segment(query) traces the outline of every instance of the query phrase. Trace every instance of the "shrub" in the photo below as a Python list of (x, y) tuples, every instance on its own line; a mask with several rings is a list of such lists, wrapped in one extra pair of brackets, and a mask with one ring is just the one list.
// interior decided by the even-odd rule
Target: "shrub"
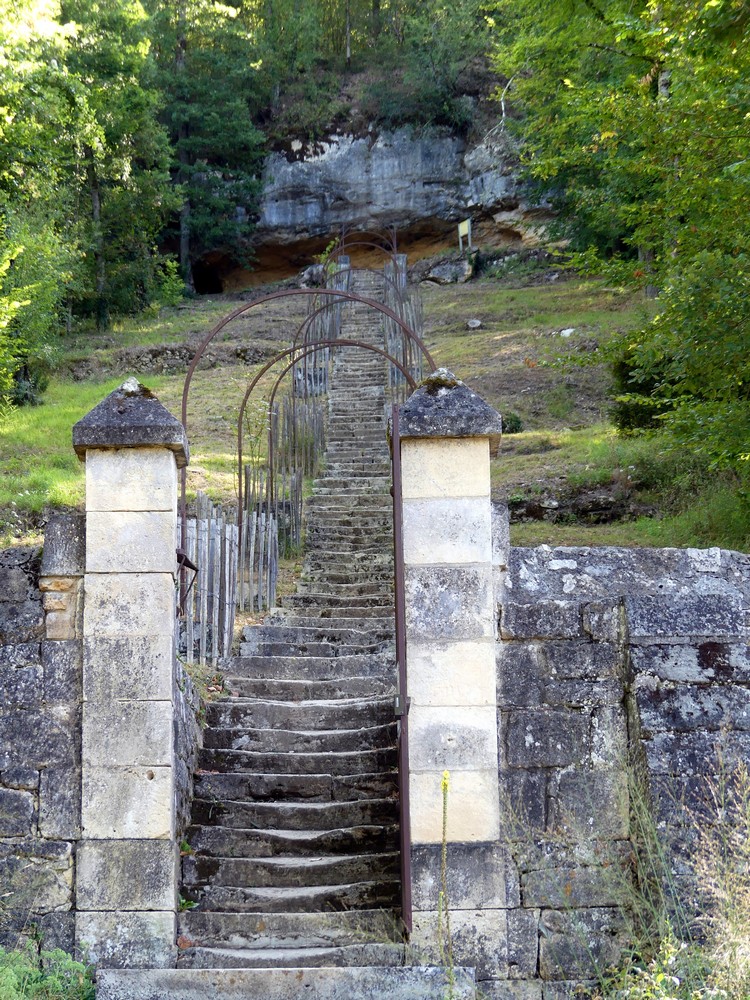
[(26, 1000), (30, 998), (37, 1000), (95, 1000), (95, 989), (90, 971), (85, 965), (72, 959), (68, 954), (60, 950), (43, 951), (39, 954), (31, 944), (26, 947), (11, 951), (0, 949), (0, 997), (4, 1000)]

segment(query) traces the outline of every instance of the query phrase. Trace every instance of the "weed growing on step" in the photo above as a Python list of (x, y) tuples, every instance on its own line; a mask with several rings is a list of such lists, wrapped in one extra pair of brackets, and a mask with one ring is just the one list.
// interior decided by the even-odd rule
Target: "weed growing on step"
[(450, 922), (450, 904), (447, 885), (447, 847), (448, 841), (447, 834), (448, 800), (450, 780), (449, 770), (444, 770), (441, 782), (442, 808), (441, 860), (440, 871), (440, 888), (438, 898), (437, 929), (438, 947), (441, 963), (447, 968), (447, 987), (446, 1000), (454, 1000), (456, 983)]

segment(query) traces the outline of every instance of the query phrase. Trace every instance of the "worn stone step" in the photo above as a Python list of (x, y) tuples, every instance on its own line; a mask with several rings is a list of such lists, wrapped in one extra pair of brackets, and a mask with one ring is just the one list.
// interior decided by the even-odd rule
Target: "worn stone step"
[(391, 798), (329, 803), (306, 802), (254, 803), (194, 799), (191, 819), (194, 825), (207, 825), (214, 824), (237, 828), (309, 830), (329, 830), (347, 827), (392, 823), (396, 820), (397, 803)]
[[(352, 606), (342, 603), (336, 602), (332, 604), (324, 601), (319, 603), (298, 601), (292, 602), (291, 597), (282, 597), (278, 611), (282, 614), (296, 614), (320, 619), (343, 618), (377, 618), (393, 620), (393, 604), (386, 605)], [(292, 595), (295, 599), (300, 595)]]
[(224, 674), (224, 689), (233, 695), (246, 698), (250, 697), (294, 701), (318, 699), (325, 700), (383, 696), (395, 694), (395, 684), (393, 678), (376, 676), (350, 677), (344, 676), (330, 680), (255, 678), (240, 677)]
[(275, 679), (333, 680), (348, 676), (390, 676), (394, 661), (393, 656), (386, 649), (378, 652), (341, 655), (336, 657), (291, 655), (287, 656), (244, 655), (223, 661), (222, 672), (228, 676), (256, 679), (268, 678)]
[(287, 948), (263, 948), (245, 949), (206, 947), (188, 948), (178, 954), (177, 967), (195, 969), (241, 969), (304, 968), (373, 966), (403, 966), (405, 946), (394, 944), (351, 944), (342, 946)]
[(178, 935), (183, 936), (196, 947), (226, 947), (244, 949), (286, 948), (290, 949), (340, 947), (351, 944), (402, 943), (401, 924), (390, 914), (376, 909), (366, 910), (319, 913), (260, 913), (250, 915), (193, 910), (180, 913), (177, 919)]
[(370, 645), (375, 641), (372, 636), (375, 627), (368, 623), (365, 629), (357, 628), (358, 622), (354, 621), (346, 622), (343, 628), (337, 627), (327, 620), (322, 620), (309, 627), (290, 626), (275, 623), (246, 626), (242, 632), (242, 638), (246, 645), (251, 645), (255, 642), (293, 641), (297, 643), (340, 643), (344, 645), (350, 645), (361, 640), (363, 644)]
[[(301, 996), (314, 1000), (444, 1000), (449, 990), (448, 970), (436, 967), (369, 967), (340, 968), (206, 969), (99, 970), (97, 981), (97, 1000), (238, 1000), (298, 1000)], [(452, 971), (454, 1000), (472, 1000), (477, 996), (473, 970), (456, 967)]]
[(265, 830), (196, 825), (189, 827), (186, 839), (195, 852), (203, 855), (221, 857), (237, 857), (314, 856), (322, 853), (343, 855), (361, 852), (393, 851), (397, 849), (399, 837), (398, 826), (394, 824), (363, 825), (322, 831), (271, 829)]
[(351, 729), (390, 722), (394, 717), (394, 704), (392, 698), (314, 700), (297, 702), (254, 699), (226, 698), (208, 704), (205, 709), (208, 726), (224, 729), (259, 729), (314, 730)]
[(356, 609), (374, 610), (386, 607), (392, 610), (393, 606), (392, 596), (379, 604), (375, 602), (368, 596), (353, 596), (329, 594), (311, 592), (304, 594), (298, 593), (287, 595), (281, 598), (281, 606), (286, 607), (301, 608), (299, 607), (329, 608), (333, 609), (346, 608), (352, 611)]
[(184, 857), (182, 869), (183, 886), (198, 889), (210, 884), (212, 887), (255, 888), (281, 887), (302, 888), (368, 881), (397, 876), (401, 859), (398, 853), (378, 854), (366, 853), (351, 855), (255, 858), (226, 858), (199, 856)]
[(375, 476), (360, 480), (355, 484), (349, 479), (337, 479), (327, 475), (313, 481), (313, 490), (317, 492), (318, 490), (331, 491), (339, 490), (360, 489), (363, 493), (378, 492), (389, 495), (391, 484), (391, 476)]
[(257, 655), (272, 657), (283, 657), (308, 655), (312, 657), (321, 657), (332, 658), (369, 653), (377, 653), (387, 647), (389, 641), (375, 637), (372, 642), (354, 642), (349, 644), (299, 641), (270, 641), (244, 642), (240, 644), (240, 653), (242, 657)]
[(348, 730), (295, 731), (260, 729), (246, 730), (207, 728), (204, 733), (204, 747), (211, 749), (251, 750), (264, 753), (326, 753), (384, 749), (396, 744), (396, 727), (395, 723)]
[(202, 769), (223, 771), (229, 773), (254, 773), (258, 772), (299, 774), (303, 775), (327, 772), (333, 775), (353, 775), (371, 773), (382, 770), (389, 771), (395, 766), (397, 758), (395, 742), (385, 749), (378, 748), (354, 751), (310, 752), (261, 752), (244, 750), (203, 748), (199, 754), (199, 764)]
[(207, 885), (199, 889), (184, 888), (186, 897), (198, 903), (202, 910), (228, 912), (255, 912), (267, 910), (271, 912), (312, 912), (331, 909), (367, 909), (379, 906), (396, 906), (400, 896), (400, 883), (398, 879), (374, 879), (355, 883), (296, 887), (242, 887)]
[(317, 774), (269, 773), (213, 773), (200, 770), (195, 774), (195, 797), (207, 800), (225, 800), (253, 802), (295, 800), (308, 800), (321, 802), (346, 801), (358, 799), (396, 797), (398, 789), (398, 775), (394, 772), (388, 771), (350, 775), (333, 775), (325, 772)]
[(359, 632), (384, 631), (393, 630), (393, 614), (370, 615), (352, 614), (337, 616), (329, 612), (324, 617), (319, 613), (312, 615), (302, 611), (276, 607), (266, 617), (263, 624), (280, 627), (342, 629), (350, 628)]

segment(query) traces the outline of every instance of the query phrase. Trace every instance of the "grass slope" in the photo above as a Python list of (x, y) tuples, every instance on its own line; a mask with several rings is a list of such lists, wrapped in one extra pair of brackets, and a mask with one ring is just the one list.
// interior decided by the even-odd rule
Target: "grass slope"
[[(694, 456), (669, 453), (659, 435), (620, 437), (608, 422), (608, 378), (596, 351), (613, 334), (633, 329), (648, 319), (645, 301), (596, 281), (567, 276), (545, 268), (449, 286), (424, 286), (425, 340), (437, 363), (451, 369), (507, 417), (515, 413), (525, 429), (506, 437), (492, 468), (493, 496), (508, 501), (515, 517), (511, 535), (515, 544), (721, 545), (741, 549), (750, 548), (750, 515), (741, 484), (730, 477), (710, 474)], [(105, 335), (76, 336), (63, 342), (60, 369), (40, 407), (15, 410), (0, 425), (0, 541), (39, 536), (48, 508), (79, 506), (83, 499), (83, 468), (71, 448), (71, 426), (127, 376), (136, 373), (174, 414), (179, 414), (186, 361), (168, 353), (175, 346), (188, 358), (206, 331), (240, 303), (237, 298), (217, 296), (124, 322)], [(305, 303), (298, 299), (252, 310), (221, 333), (216, 353), (196, 373), (191, 394), (188, 425), (192, 456), (189, 479), (191, 492), (201, 488), (220, 501), (232, 500), (236, 487), (236, 424), (241, 397), (258, 364), (239, 364), (234, 354), (237, 345), (252, 345), (265, 357), (289, 343), (304, 315)], [(246, 454), (257, 457), (263, 449), (263, 414), (255, 408), (247, 421)], [(568, 355), (585, 360), (584, 366), (560, 366), (558, 359)], [(481, 329), (467, 330), (467, 319), (480, 319)]]

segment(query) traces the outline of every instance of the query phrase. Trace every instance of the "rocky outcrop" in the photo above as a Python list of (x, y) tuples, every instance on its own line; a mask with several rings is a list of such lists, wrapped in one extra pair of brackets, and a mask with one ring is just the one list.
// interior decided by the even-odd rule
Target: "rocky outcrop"
[(485, 216), (494, 212), (515, 213), (520, 205), (515, 158), (510, 149), (491, 139), (469, 149), (463, 139), (445, 134), (420, 135), (406, 128), (360, 138), (349, 135), (334, 136), (315, 153), (291, 162), (283, 153), (273, 153), (267, 160), (263, 176), (263, 195), (257, 233), (260, 243), (288, 244), (331, 233), (343, 224), (359, 229), (408, 228), (430, 220), (447, 223), (470, 216)]

